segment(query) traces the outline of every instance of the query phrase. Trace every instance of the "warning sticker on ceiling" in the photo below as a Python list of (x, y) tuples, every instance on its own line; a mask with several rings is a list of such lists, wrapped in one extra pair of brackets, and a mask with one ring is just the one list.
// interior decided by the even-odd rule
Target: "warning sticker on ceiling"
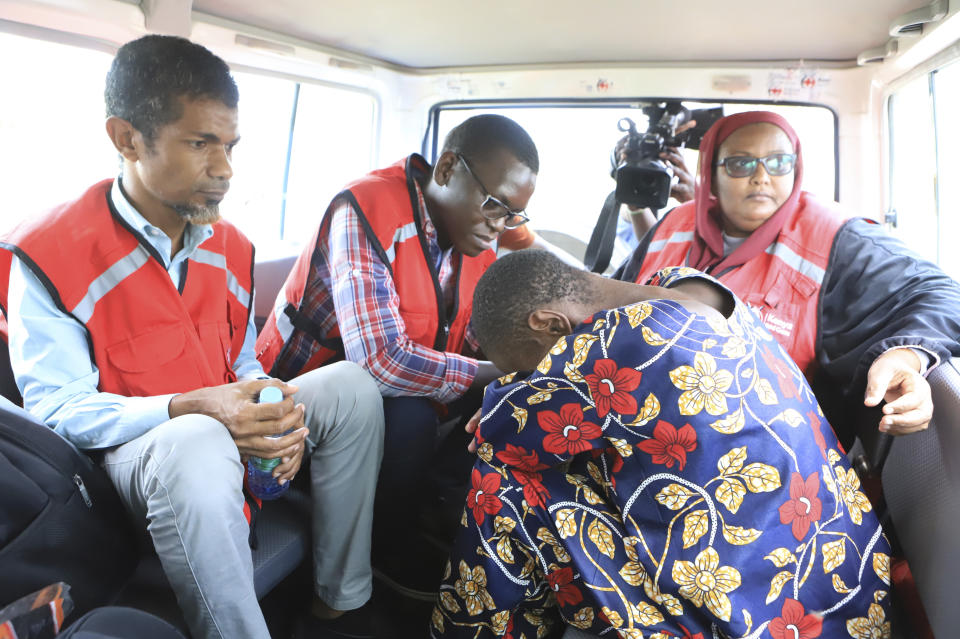
[(817, 101), (829, 88), (831, 80), (830, 75), (812, 67), (796, 67), (782, 70), (770, 71), (767, 84), (769, 98), (775, 101), (783, 100), (798, 101)]

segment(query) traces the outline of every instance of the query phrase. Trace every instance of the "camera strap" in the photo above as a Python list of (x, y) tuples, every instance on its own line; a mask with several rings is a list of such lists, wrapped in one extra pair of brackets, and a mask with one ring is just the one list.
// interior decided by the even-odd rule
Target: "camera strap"
[(589, 271), (597, 273), (603, 273), (609, 265), (615, 241), (620, 203), (616, 198), (616, 191), (612, 191), (606, 198), (588, 244), (584, 258), (584, 264)]

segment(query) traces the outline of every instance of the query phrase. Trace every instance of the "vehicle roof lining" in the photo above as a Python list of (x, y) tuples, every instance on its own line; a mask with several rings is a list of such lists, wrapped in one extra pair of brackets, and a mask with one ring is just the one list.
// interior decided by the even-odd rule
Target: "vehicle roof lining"
[(439, 4), (425, 0), (408, 0), (398, 3), (358, 0), (352, 3), (318, 3), (311, 0), (277, 0), (268, 4), (246, 0), (193, 0), (194, 11), (283, 34), (324, 47), (331, 47), (408, 70), (493, 66), (509, 64), (606, 64), (610, 62), (712, 64), (727, 62), (750, 63), (804, 59), (852, 65), (860, 52), (887, 43), (890, 23), (901, 14), (928, 4), (928, 0), (809, 0), (762, 4), (740, 0), (717, 3), (710, 0), (691, 0), (678, 12), (676, 4), (663, 0), (641, 3), (630, 0), (610, 0), (585, 11), (579, 0), (516, 3), (511, 0), (492, 0), (469, 11), (460, 3)]

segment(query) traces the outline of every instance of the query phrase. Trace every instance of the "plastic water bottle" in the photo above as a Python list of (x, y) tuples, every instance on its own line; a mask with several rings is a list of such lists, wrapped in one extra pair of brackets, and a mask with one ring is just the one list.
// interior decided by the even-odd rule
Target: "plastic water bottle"
[[(272, 473), (281, 462), (280, 458), (265, 459), (255, 456), (249, 456), (247, 462), (247, 470), (248, 488), (251, 494), (263, 500), (273, 500), (284, 494), (289, 489), (289, 482), (280, 485)], [(283, 392), (276, 386), (267, 386), (261, 390), (258, 399), (259, 403), (271, 403), (283, 401)]]

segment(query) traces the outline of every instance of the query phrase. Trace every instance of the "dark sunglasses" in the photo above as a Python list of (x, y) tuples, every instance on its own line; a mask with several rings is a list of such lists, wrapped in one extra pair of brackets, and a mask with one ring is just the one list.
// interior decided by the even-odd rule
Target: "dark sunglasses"
[(529, 221), (529, 217), (526, 215), (524, 210), (512, 210), (504, 203), (490, 193), (476, 175), (463, 155), (457, 154), (458, 159), (462, 162), (467, 171), (480, 188), (482, 194), (485, 198), (481, 205), (481, 212), (486, 219), (493, 221), (501, 218), (505, 218), (504, 227), (510, 229), (517, 228)]
[(758, 164), (762, 164), (769, 175), (774, 176), (781, 176), (789, 174), (794, 170), (796, 159), (796, 154), (788, 153), (775, 153), (762, 158), (747, 156), (730, 156), (720, 162), (723, 166), (728, 176), (735, 178), (751, 177), (756, 172)]

